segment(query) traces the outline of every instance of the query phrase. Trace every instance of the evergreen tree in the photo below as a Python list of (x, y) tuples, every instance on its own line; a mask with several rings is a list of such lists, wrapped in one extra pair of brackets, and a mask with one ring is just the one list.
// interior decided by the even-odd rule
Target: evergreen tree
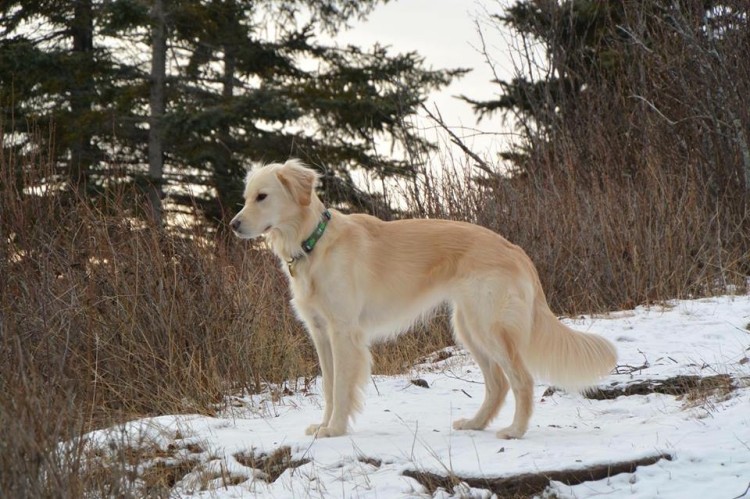
[[(102, 167), (105, 158), (127, 168), (130, 178), (147, 182), (153, 214), (158, 215), (162, 186), (176, 203), (194, 203), (176, 187), (197, 186), (192, 192), (209, 220), (228, 219), (240, 200), (244, 170), (255, 161), (279, 161), (295, 155), (322, 169), (324, 194), (330, 202), (374, 210), (379, 200), (356, 189), (351, 174), (358, 167), (380, 177), (413, 174), (414, 166), (405, 158), (379, 154), (382, 144), (408, 144), (411, 150), (432, 147), (405, 125), (405, 118), (416, 112), (429, 91), (444, 86), (462, 70), (428, 70), (417, 53), (394, 55), (381, 46), (366, 50), (354, 47), (339, 47), (319, 41), (317, 33), (333, 35), (351, 20), (365, 16), (379, 1), (325, 0), (154, 0), (147, 3), (133, 0), (84, 0), (68, 3), (17, 1), (3, 3), (1, 54), (11, 54), (0, 63), (1, 98), (17, 122), (35, 118), (39, 124), (54, 123), (48, 135), (54, 141), (59, 165), (76, 178), (74, 157), (91, 158), (79, 163), (85, 172), (107, 172)], [(80, 44), (48, 43), (54, 37), (71, 37), (72, 26), (88, 29)], [(30, 38), (23, 24), (37, 18), (45, 27), (42, 37)], [(92, 63), (73, 65), (70, 60), (78, 51)], [(54, 74), (47, 69), (55, 63), (63, 70)]]
[[(704, 144), (704, 157), (715, 157), (714, 164), (704, 163), (702, 176), (718, 178), (715, 185), (739, 185), (742, 190), (750, 191), (750, 154), (747, 125), (750, 116), (741, 110), (746, 92), (742, 90), (747, 66), (738, 62), (747, 44), (749, 4), (741, 0), (663, 0), (604, 2), (593, 0), (518, 0), (502, 13), (491, 16), (492, 21), (517, 33), (531, 55), (540, 45), (544, 56), (522, 59), (525, 66), (513, 80), (496, 82), (500, 87), (499, 98), (483, 101), (464, 97), (474, 108), (479, 117), (500, 113), (513, 115), (525, 139), (520, 152), (504, 154), (522, 173), (540, 164), (555, 165), (565, 161), (532, 161), (531, 156), (555, 158), (571, 139), (580, 151), (574, 165), (584, 174), (595, 170), (605, 163), (621, 165), (621, 170), (607, 173), (634, 175), (644, 163), (641, 147), (649, 148), (655, 139), (654, 129), (666, 127), (662, 145), (673, 141), (682, 159), (672, 162), (676, 170), (691, 162), (692, 155), (684, 140), (690, 135)], [(586, 149), (593, 133), (591, 119), (599, 119), (599, 134), (613, 134), (600, 139), (617, 148), (621, 161), (602, 161)], [(711, 141), (700, 140), (708, 132), (715, 134)], [(674, 127), (678, 122), (684, 127), (680, 131)]]
[[(190, 166), (216, 194), (207, 196), (202, 205), (211, 218), (227, 218), (241, 200), (242, 184), (238, 181), (251, 161), (275, 161), (296, 155), (321, 168), (323, 187), (328, 201), (371, 210), (377, 209), (377, 200), (355, 188), (350, 172), (358, 166), (383, 177), (413, 173), (414, 165), (405, 160), (379, 156), (375, 144), (385, 140), (408, 142), (414, 149), (430, 147), (423, 139), (403, 125), (405, 117), (416, 112), (428, 91), (448, 83), (459, 71), (429, 71), (422, 68), (422, 59), (415, 54), (390, 55), (382, 46), (366, 51), (357, 48), (327, 46), (317, 41), (314, 33), (324, 30), (335, 34), (349, 15), (364, 15), (376, 2), (312, 2), (304, 13), (286, 4), (235, 1), (200, 2), (174, 16), (174, 42), (189, 60), (175, 77), (175, 94), (180, 104), (168, 119), (169, 153), (180, 163)], [(262, 37), (262, 30), (268, 27), (266, 19), (272, 19), (273, 37)]]
[[(6, 134), (13, 133), (13, 140), (4, 141), (3, 146), (15, 149), (18, 154), (32, 154), (38, 149), (53, 152), (62, 175), (76, 189), (82, 192), (96, 185), (90, 181), (93, 174), (101, 174), (102, 161), (108, 153), (116, 130), (110, 104), (113, 99), (113, 82), (133, 77), (130, 69), (116, 65), (111, 51), (96, 41), (98, 35), (96, 27), (102, 6), (92, 0), (76, 0), (68, 2), (51, 1), (6, 1), (0, 2), (0, 100), (2, 127)], [(127, 117), (120, 115), (120, 119), (127, 121)]]

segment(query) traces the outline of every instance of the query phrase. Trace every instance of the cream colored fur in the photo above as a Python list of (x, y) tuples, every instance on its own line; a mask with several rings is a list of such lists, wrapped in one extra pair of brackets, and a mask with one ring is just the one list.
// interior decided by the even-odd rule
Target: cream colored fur
[[(370, 374), (370, 344), (407, 330), (416, 321), (444, 303), (452, 307), (454, 336), (475, 358), (484, 375), (486, 392), (484, 401), (474, 418), (455, 421), (454, 429), (483, 429), (496, 416), (510, 387), (517, 403), (512, 424), (496, 433), (501, 438), (519, 438), (526, 432), (532, 411), (534, 374), (573, 391), (589, 386), (616, 366), (615, 346), (600, 336), (574, 331), (559, 322), (549, 309), (534, 266), (523, 250), (492, 231), (468, 223), (440, 220), (405, 220), (386, 222), (365, 214), (348, 215), (335, 210), (323, 236), (308, 255), (302, 251), (301, 244), (314, 230), (326, 208), (314, 192), (317, 175), (295, 159), (282, 164), (271, 164), (247, 174), (244, 206), (230, 225), (241, 238), (254, 238), (264, 235), (288, 276), (293, 297), (292, 305), (309, 330), (321, 364), (325, 409), (321, 423), (310, 426), (306, 432), (326, 438), (345, 434), (350, 417), (362, 408), (362, 393)], [(286, 262), (298, 255), (291, 276)]]

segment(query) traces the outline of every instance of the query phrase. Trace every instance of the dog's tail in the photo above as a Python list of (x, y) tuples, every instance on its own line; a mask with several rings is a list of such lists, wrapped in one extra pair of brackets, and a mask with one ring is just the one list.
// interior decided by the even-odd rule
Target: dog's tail
[(571, 391), (580, 391), (595, 384), (600, 378), (607, 375), (616, 365), (617, 353), (614, 345), (604, 337), (574, 330), (561, 323), (545, 303), (538, 305), (534, 315), (534, 322), (532, 334), (526, 357), (529, 367), (534, 373), (558, 386)]

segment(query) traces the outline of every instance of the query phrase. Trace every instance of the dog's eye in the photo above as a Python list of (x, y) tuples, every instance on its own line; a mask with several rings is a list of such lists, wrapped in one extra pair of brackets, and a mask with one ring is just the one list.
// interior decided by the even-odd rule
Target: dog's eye
[(263, 193), (259, 193), (256, 198), (256, 201), (259, 202), (265, 200), (267, 196), (267, 194)]

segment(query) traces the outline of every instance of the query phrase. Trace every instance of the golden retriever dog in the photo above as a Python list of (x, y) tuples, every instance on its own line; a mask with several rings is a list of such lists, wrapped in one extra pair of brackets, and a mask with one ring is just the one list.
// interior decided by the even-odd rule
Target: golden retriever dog
[(368, 348), (373, 342), (394, 337), (445, 303), (451, 308), (454, 337), (469, 351), (481, 369), (485, 383), (485, 399), (473, 418), (454, 421), (455, 430), (483, 430), (495, 417), (512, 387), (516, 405), (512, 424), (496, 433), (499, 438), (519, 438), (526, 432), (532, 412), (534, 375), (574, 391), (590, 386), (616, 366), (616, 349), (601, 336), (575, 331), (560, 323), (550, 310), (534, 266), (523, 250), (490, 230), (469, 223), (441, 220), (410, 219), (386, 222), (366, 214), (347, 214), (325, 207), (315, 192), (317, 173), (294, 158), (282, 164), (270, 164), (247, 174), (243, 207), (229, 224), (240, 238), (251, 239), (263, 236), (281, 262), (293, 295), (292, 306), (309, 331), (320, 361), (325, 408), (321, 423), (310, 426), (306, 433), (325, 438), (346, 434), (350, 418), (363, 407), (362, 392), (370, 376), (371, 356)]

